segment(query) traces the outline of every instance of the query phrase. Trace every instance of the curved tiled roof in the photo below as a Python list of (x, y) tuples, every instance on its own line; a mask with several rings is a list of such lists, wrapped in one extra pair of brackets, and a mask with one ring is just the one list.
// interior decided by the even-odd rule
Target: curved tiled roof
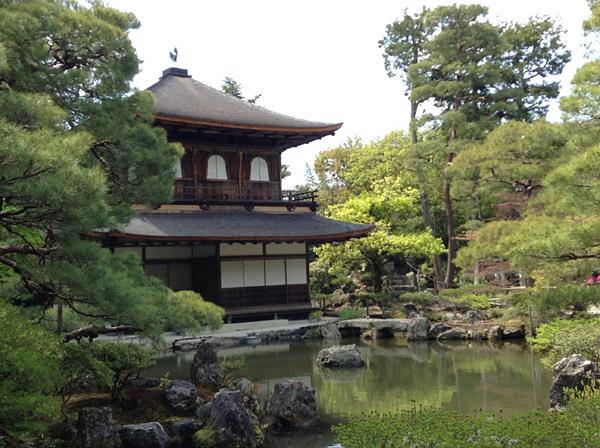
[(313, 213), (284, 213), (242, 212), (220, 212), (206, 211), (177, 213), (169, 212), (144, 212), (136, 214), (129, 223), (114, 231), (108, 232), (96, 232), (95, 236), (109, 236), (131, 241), (150, 240), (223, 241), (252, 241), (321, 242), (340, 241), (367, 235), (374, 226), (332, 220)]
[(187, 70), (172, 68), (164, 71), (162, 76), (158, 82), (148, 88), (156, 97), (156, 115), (157, 119), (168, 121), (178, 121), (186, 123), (228, 128), (310, 133), (332, 133), (341, 127), (342, 123), (331, 124), (305, 120), (278, 113), (253, 104), (220, 91), (193, 79), (188, 75)]

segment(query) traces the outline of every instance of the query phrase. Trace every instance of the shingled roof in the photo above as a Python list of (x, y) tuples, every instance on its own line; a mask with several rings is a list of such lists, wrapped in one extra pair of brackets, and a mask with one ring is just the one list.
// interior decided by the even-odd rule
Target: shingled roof
[(164, 71), (162, 76), (158, 82), (148, 88), (156, 97), (156, 116), (157, 120), (209, 126), (220, 128), (247, 129), (260, 131), (287, 132), (296, 132), (306, 134), (331, 134), (340, 128), (342, 123), (331, 124), (305, 120), (278, 113), (253, 104), (220, 91), (193, 79), (184, 69), (171, 68)]
[(332, 220), (313, 213), (294, 213), (228, 212), (207, 211), (178, 213), (166, 212), (140, 212), (127, 224), (120, 228), (110, 232), (95, 232), (94, 237), (113, 237), (120, 240), (135, 241), (224, 241), (257, 242), (264, 241), (287, 242), (320, 242), (343, 241), (351, 238), (365, 236), (372, 230), (373, 226)]

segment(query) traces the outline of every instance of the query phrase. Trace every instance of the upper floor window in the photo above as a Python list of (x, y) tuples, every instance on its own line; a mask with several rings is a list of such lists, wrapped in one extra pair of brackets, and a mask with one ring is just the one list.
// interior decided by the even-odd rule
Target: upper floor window
[(181, 178), (183, 177), (182, 170), (182, 163), (181, 159), (177, 158), (174, 164), (174, 170), (176, 179), (177, 178)]
[(250, 181), (269, 181), (269, 174), (268, 165), (265, 159), (261, 157), (256, 157), (252, 159), (251, 166)]
[(207, 179), (222, 180), (227, 180), (227, 176), (226, 165), (225, 161), (223, 157), (219, 155), (211, 155), (208, 160), (207, 175)]

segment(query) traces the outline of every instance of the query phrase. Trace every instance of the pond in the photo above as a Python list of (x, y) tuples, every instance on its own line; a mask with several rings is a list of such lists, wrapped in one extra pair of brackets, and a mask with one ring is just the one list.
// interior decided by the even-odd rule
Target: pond
[[(365, 368), (323, 372), (314, 363), (318, 352), (324, 345), (317, 343), (296, 343), (252, 346), (222, 349), (218, 356), (232, 358), (241, 356), (245, 358), (244, 375), (259, 384), (259, 398), (263, 403), (275, 384), (285, 378), (300, 380), (313, 386), (317, 392), (318, 411), (321, 421), (320, 426), (309, 433), (296, 433), (273, 440), (269, 447), (310, 448), (322, 448), (333, 444), (334, 438), (330, 430), (331, 425), (343, 422), (353, 415), (371, 411), (387, 412), (423, 406), (455, 410), (466, 413), (478, 411), (512, 413), (531, 410), (536, 408), (547, 409), (551, 379), (551, 370), (542, 365), (536, 355), (529, 351), (524, 344), (508, 343), (489, 344), (472, 342), (440, 343), (407, 343), (404, 339), (396, 338), (367, 343), (345, 339), (343, 343), (357, 343), (366, 363)], [(168, 371), (172, 378), (189, 379), (189, 368), (194, 352), (165, 354), (154, 368), (146, 373), (150, 376), (161, 376)]]

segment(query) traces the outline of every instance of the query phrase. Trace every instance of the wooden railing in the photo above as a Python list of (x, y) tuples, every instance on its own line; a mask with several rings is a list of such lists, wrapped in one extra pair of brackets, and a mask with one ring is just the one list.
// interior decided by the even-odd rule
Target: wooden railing
[(174, 187), (173, 198), (174, 202), (207, 202), (205, 203), (221, 202), (225, 203), (232, 202), (250, 203), (259, 202), (311, 203), (316, 204), (318, 195), (316, 191), (304, 191), (280, 190), (280, 182), (247, 182), (240, 187), (236, 181), (217, 181), (205, 182), (201, 185), (192, 185), (185, 181), (177, 181)]

